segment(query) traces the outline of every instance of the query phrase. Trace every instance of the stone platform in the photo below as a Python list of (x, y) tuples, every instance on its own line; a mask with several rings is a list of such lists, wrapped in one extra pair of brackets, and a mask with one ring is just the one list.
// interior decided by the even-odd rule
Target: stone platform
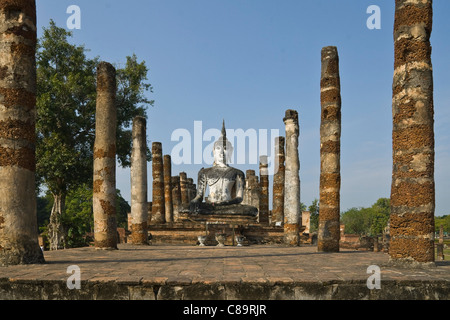
[(231, 223), (227, 221), (214, 221), (187, 221), (176, 223), (154, 224), (149, 226), (148, 230), (152, 235), (152, 242), (156, 244), (177, 244), (194, 245), (198, 244), (198, 236), (203, 235), (207, 235), (207, 244), (213, 246), (217, 244), (215, 237), (215, 233), (222, 233), (227, 234), (226, 245), (235, 245), (235, 236), (239, 234), (244, 236), (246, 240), (246, 244), (281, 244), (283, 241), (284, 231), (282, 227), (268, 226), (263, 226), (259, 224), (251, 224), (238, 221)]
[[(343, 251), (339, 253), (318, 253), (313, 246), (287, 247), (272, 245), (259, 245), (243, 247), (210, 247), (161, 245), (141, 246), (121, 244), (118, 250), (106, 251), (84, 248), (45, 252), (46, 264), (0, 267), (0, 299), (73, 300), (77, 299), (138, 300), (144, 299), (155, 300), (277, 300), (319, 299), (323, 300), (368, 299), (376, 300), (391, 299), (450, 299), (450, 261), (436, 262), (436, 267), (425, 269), (407, 269), (388, 266), (388, 254), (363, 251)], [(372, 264), (381, 268), (381, 289), (369, 289), (366, 282), (370, 275), (366, 271)], [(68, 266), (79, 266), (81, 274), (81, 288), (69, 290), (66, 281), (72, 274), (67, 272)]]

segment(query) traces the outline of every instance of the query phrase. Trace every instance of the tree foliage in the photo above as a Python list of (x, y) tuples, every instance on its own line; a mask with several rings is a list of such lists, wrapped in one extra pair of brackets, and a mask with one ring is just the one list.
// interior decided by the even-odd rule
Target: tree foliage
[(443, 215), (445, 216), (435, 217), (435, 230), (438, 234), (440, 230), (440, 226), (443, 225), (444, 233), (449, 234), (450, 232), (450, 215)]
[(311, 204), (308, 208), (308, 210), (310, 213), (310, 232), (312, 233), (317, 231), (318, 230), (319, 214), (319, 201), (318, 199), (314, 199)]
[(373, 236), (382, 234), (384, 229), (388, 224), (390, 213), (390, 199), (386, 198), (379, 198), (371, 207), (367, 208), (359, 207), (361, 208), (352, 208), (346, 211), (341, 214), (341, 223), (345, 225), (345, 233)]
[[(92, 155), (95, 138), (96, 70), (99, 61), (98, 57), (88, 58), (86, 54), (88, 50), (83, 46), (76, 45), (69, 42), (72, 33), (56, 26), (54, 22), (50, 20), (50, 26), (44, 29), (42, 37), (38, 40), (37, 62), (37, 174), (40, 182), (54, 194), (66, 193), (70, 189), (85, 183), (90, 183), (92, 179), (93, 156)], [(117, 68), (117, 95), (116, 99), (117, 113), (117, 157), (120, 165), (125, 167), (130, 165), (131, 143), (131, 126), (133, 118), (138, 115), (146, 117), (148, 106), (154, 103), (145, 96), (147, 91), (153, 92), (150, 84), (146, 83), (148, 70), (144, 61), (138, 62), (136, 55), (126, 57), (126, 65), (122, 68)]]

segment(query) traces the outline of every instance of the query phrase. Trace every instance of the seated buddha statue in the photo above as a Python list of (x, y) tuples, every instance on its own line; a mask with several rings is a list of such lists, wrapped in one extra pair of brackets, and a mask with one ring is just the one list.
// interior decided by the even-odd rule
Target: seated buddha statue
[[(242, 171), (227, 165), (230, 161), (233, 150), (231, 143), (227, 140), (225, 126), (223, 123), (221, 137), (214, 143), (213, 150), (214, 162), (212, 167), (208, 168), (203, 168), (199, 171), (197, 185), (197, 192), (196, 196), (190, 203), (190, 212), (200, 214), (236, 214), (256, 216), (258, 212), (257, 208), (246, 205), (242, 205), (245, 182), (245, 176)], [(207, 202), (203, 202), (207, 186), (209, 189), (209, 194), (207, 198)]]

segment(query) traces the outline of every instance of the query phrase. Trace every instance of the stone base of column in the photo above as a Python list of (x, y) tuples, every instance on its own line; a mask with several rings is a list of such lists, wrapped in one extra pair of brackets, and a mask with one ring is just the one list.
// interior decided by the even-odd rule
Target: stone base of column
[(149, 244), (148, 239), (148, 227), (146, 222), (138, 224), (132, 224), (131, 231), (131, 243), (134, 245), (147, 245)]
[(339, 252), (340, 229), (340, 225), (339, 221), (331, 221), (319, 221), (318, 232), (318, 252)]
[(37, 242), (29, 241), (22, 240), (24, 239), (16, 241), (22, 245), (20, 246), (14, 246), (5, 250), (4, 248), (0, 249), (0, 266), (20, 265), (33, 264), (41, 264), (45, 263), (44, 257), (42, 251)]
[(284, 223), (284, 244), (290, 246), (299, 246), (300, 244), (300, 228), (299, 224), (290, 224)]
[(437, 259), (438, 261), (442, 261), (445, 260), (444, 251), (444, 245), (443, 243), (439, 243), (436, 245), (437, 253)]
[(385, 264), (389, 267), (395, 267), (413, 269), (421, 269), (436, 268), (436, 266), (435, 262), (419, 262), (411, 258), (389, 258), (389, 260), (387, 264)]
[(100, 250), (118, 250), (117, 245), (117, 240), (113, 239), (97, 240), (97, 238), (94, 242), (95, 249)]

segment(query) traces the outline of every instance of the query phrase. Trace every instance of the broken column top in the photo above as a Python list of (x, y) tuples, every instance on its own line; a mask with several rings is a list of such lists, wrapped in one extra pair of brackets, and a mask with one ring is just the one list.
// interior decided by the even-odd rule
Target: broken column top
[(116, 70), (113, 66), (113, 65), (107, 62), (102, 61), (98, 64), (97, 69), (97, 88), (100, 90), (106, 90), (111, 92), (115, 94), (116, 88)]
[(12, 10), (13, 9), (18, 10), (18, 9), (25, 13), (27, 16), (33, 19), (33, 23), (36, 24), (36, 1), (34, 0), (2, 0), (1, 3), (2, 1), (1, 7), (4, 9), (8, 10)]
[(321, 53), (322, 53), (322, 57), (327, 57), (327, 56), (331, 58), (331, 57), (335, 56), (335, 58), (338, 54), (338, 51), (336, 46), (325, 46), (327, 47), (323, 47)]
[(283, 119), (284, 123), (285, 121), (291, 119), (295, 121), (296, 123), (298, 120), (298, 112), (295, 110), (290, 109), (288, 110), (287, 110), (285, 114), (285, 118)]
[(152, 145), (152, 153), (155, 153), (163, 155), (162, 154), (162, 143), (158, 142), (153, 142)]
[(268, 156), (263, 155), (265, 156), (260, 156), (260, 164), (263, 165), (268, 165)]

